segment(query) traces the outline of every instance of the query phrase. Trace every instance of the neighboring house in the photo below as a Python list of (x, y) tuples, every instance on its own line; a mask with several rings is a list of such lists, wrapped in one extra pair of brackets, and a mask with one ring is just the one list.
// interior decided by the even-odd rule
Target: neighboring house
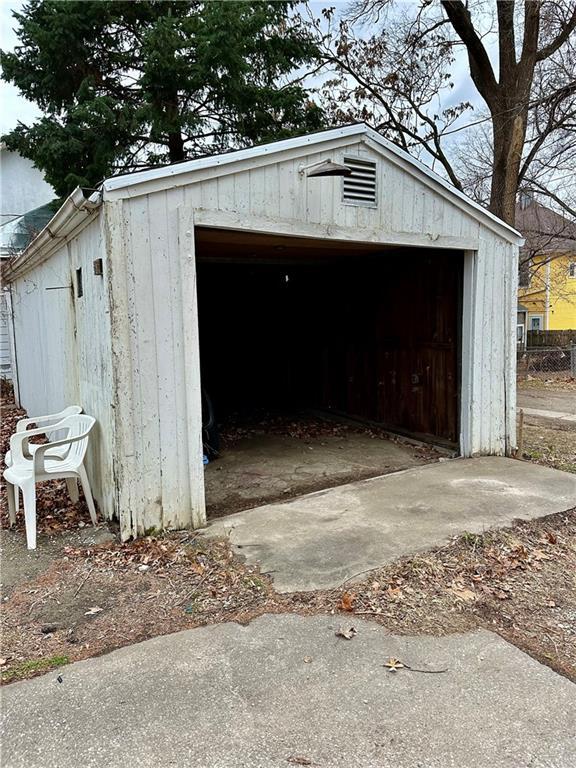
[(103, 515), (118, 517), (123, 540), (151, 529), (197, 527), (205, 524), (201, 391), (205, 385), (218, 401), (291, 404), (343, 414), (453, 447), (461, 456), (512, 454), (516, 446), (515, 318), (520, 234), (363, 123), (107, 179), (97, 191), (76, 189), (30, 246), (2, 270), (12, 290), (18, 367), (15, 388), (20, 404), (30, 412), (52, 412), (79, 402), (99, 422), (87, 458), (92, 489)]
[(522, 196), (516, 212), (516, 225), (527, 241), (520, 251), (519, 291), (518, 326), (518, 341), (524, 343), (526, 330), (576, 330), (576, 224), (527, 196)]
[(0, 182), (1, 188), (0, 201), (1, 225), (19, 217), (31, 210), (42, 206), (54, 200), (55, 196), (54, 190), (44, 179), (43, 173), (33, 165), (32, 161), (15, 152), (8, 150), (4, 145), (0, 143)]
[[(0, 143), (0, 259), (6, 259), (24, 249), (30, 241), (47, 223), (54, 213), (54, 208), (48, 204), (55, 199), (55, 193), (51, 186), (45, 182), (42, 172), (35, 167), (31, 161), (12, 151)], [(7, 378), (11, 378), (11, 357), (8, 319), (10, 311), (9, 298), (3, 290), (0, 294), (0, 376)]]

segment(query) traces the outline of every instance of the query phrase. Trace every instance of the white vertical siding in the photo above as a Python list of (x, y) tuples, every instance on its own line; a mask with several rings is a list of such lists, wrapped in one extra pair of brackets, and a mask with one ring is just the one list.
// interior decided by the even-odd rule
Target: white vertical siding
[(117, 451), (121, 532), (123, 539), (154, 529), (180, 528), (191, 524), (198, 526), (205, 521), (204, 506), (198, 347), (197, 330), (193, 225), (181, 229), (177, 205), (168, 206), (168, 201), (178, 202), (177, 198), (164, 194), (107, 204), (106, 216), (111, 235), (108, 250), (111, 263), (112, 317), (112, 340), (117, 408)]
[(11, 285), (18, 369), (20, 400), (22, 406), (31, 414), (42, 414), (60, 410), (66, 406), (79, 401), (79, 391), (77, 374), (76, 335), (72, 275), (67, 246), (64, 245), (47, 260)]
[[(106, 278), (93, 275), (93, 260), (103, 256), (101, 223), (97, 218), (75, 238), (60, 248), (47, 260), (19, 279), (11, 286), (20, 399), (21, 405), (32, 415), (56, 412), (71, 404), (79, 404), (97, 420), (87, 456), (87, 466), (94, 496), (102, 513), (110, 517), (115, 509), (112, 459), (113, 445), (113, 410), (110, 363), (110, 334)], [(84, 295), (79, 299), (75, 294), (76, 271), (82, 267)]]
[(482, 229), (478, 249), (474, 255), (469, 253), (464, 285), (463, 360), (463, 401), (468, 397), (469, 414), (463, 413), (463, 427), (462, 448), (465, 455), (493, 454), (498, 455), (510, 454), (515, 447), (516, 435), (515, 410), (516, 406), (515, 349), (513, 320), (516, 303), (517, 279), (517, 248), (498, 238), (488, 231)]
[[(82, 271), (83, 295), (79, 298), (74, 296), (76, 367), (78, 401), (87, 413), (95, 417), (96, 421), (87, 456), (87, 468), (96, 499), (103, 514), (107, 517), (113, 517), (115, 506), (114, 472), (113, 462), (114, 442), (114, 403), (112, 393), (110, 310), (107, 283), (107, 263), (105, 258), (103, 220), (98, 217), (76, 237), (71, 240), (68, 246), (71, 272), (73, 276), (80, 267)], [(103, 275), (94, 274), (94, 262), (102, 258)]]

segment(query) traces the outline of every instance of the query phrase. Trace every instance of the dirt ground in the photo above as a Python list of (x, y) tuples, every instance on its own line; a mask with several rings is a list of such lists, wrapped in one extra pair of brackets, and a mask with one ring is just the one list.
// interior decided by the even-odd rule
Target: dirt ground
[[(576, 510), (480, 535), (465, 534), (455, 538), (448, 545), (418, 556), (404, 558), (379, 570), (358, 576), (360, 580), (334, 590), (278, 595), (270, 579), (234, 556), (226, 541), (209, 541), (194, 532), (182, 532), (120, 544), (113, 529), (103, 526), (93, 532), (84, 502), (70, 504), (64, 485), (57, 482), (42, 485), (39, 494), (39, 546), (36, 553), (26, 553), (21, 516), (15, 530), (2, 530), (2, 645), (0, 667), (4, 683), (30, 677), (80, 659), (104, 653), (118, 647), (182, 629), (222, 621), (246, 622), (265, 612), (340, 613), (342, 625), (353, 625), (355, 615), (379, 622), (395, 633), (445, 634), (483, 627), (494, 631), (560, 673), (576, 681)], [(18, 411), (8, 409), (3, 415), (2, 434), (4, 449)], [(5, 493), (1, 495), (2, 528), (7, 528)], [(557, 458), (530, 458), (535, 461), (565, 461), (559, 452)]]
[[(565, 471), (576, 473), (576, 424), (557, 421), (533, 415), (525, 414), (523, 432), (522, 458), (541, 464)], [(541, 381), (536, 379), (518, 383), (519, 404), (538, 409), (573, 413), (576, 401), (576, 380), (568, 378), (563, 381)]]

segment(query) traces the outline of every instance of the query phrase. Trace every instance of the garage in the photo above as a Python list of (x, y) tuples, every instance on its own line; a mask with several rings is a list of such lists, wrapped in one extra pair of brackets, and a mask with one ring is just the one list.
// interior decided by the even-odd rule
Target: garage
[[(258, 412), (289, 420), (302, 412), (331, 424), (351, 423), (358, 429), (401, 436), (465, 456), (510, 454), (515, 448), (514, 358), (517, 259), (520, 235), (367, 126), (359, 124), (105, 180), (99, 190), (75, 190), (46, 229), (4, 270), (13, 298), (17, 359), (16, 391), (23, 408), (46, 413), (75, 400), (98, 419), (98, 434), (89, 456), (94, 494), (104, 515), (118, 518), (124, 539), (154, 529), (204, 526), (208, 477), (218, 484), (218, 459), (204, 469), (208, 401), (224, 433), (231, 422), (238, 432)], [(345, 442), (340, 451), (353, 453), (353, 442)], [(69, 285), (70, 291), (45, 290)]]

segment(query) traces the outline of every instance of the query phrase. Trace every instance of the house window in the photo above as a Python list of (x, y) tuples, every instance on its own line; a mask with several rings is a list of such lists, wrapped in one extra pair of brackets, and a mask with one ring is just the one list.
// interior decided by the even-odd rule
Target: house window
[(569, 263), (569, 268), (568, 273), (570, 278), (575, 278), (576, 280), (576, 261), (574, 261)]
[(344, 165), (351, 171), (350, 175), (342, 177), (342, 199), (345, 204), (358, 205), (363, 205), (373, 207), (377, 206), (376, 191), (376, 162), (362, 159), (355, 157), (344, 157)]
[(543, 330), (543, 315), (531, 315), (529, 319), (529, 326), (531, 331), (538, 331)]
[(520, 345), (524, 344), (524, 324), (517, 324), (516, 328), (516, 332), (517, 342)]

